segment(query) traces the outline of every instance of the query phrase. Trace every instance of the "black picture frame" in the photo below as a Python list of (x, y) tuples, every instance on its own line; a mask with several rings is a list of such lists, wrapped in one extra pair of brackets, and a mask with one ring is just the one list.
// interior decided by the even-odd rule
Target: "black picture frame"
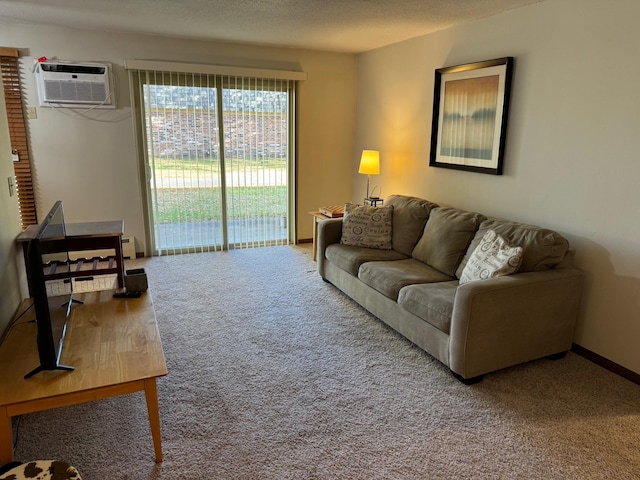
[(510, 56), (496, 59), (437, 69), (435, 73), (430, 159), (429, 166), (496, 175), (502, 175), (514, 58)]

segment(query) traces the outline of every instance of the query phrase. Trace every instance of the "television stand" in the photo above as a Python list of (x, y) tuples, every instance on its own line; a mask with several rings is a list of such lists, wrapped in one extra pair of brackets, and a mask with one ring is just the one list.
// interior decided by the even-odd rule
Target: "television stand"
[[(140, 298), (113, 298), (113, 290), (76, 294), (84, 303), (73, 308), (68, 319), (66, 339), (60, 360), (75, 366), (75, 373), (69, 374), (53, 371), (41, 371), (36, 378), (24, 380), (24, 374), (38, 362), (36, 343), (36, 324), (32, 322), (17, 322), (0, 348), (0, 465), (13, 461), (13, 437), (11, 417), (142, 391), (145, 395), (154, 448), (156, 462), (162, 462), (162, 452), (156, 378), (168, 374), (150, 292), (143, 293)], [(19, 311), (28, 310), (29, 300), (25, 300)], [(30, 310), (23, 318), (32, 319), (34, 310)]]
[(36, 367), (35, 369), (28, 373), (24, 376), (24, 379), (27, 379), (41, 372), (46, 371), (56, 370), (67, 371), (73, 371), (74, 367), (63, 365), (58, 364), (53, 368), (51, 369), (40, 366)]
[(70, 312), (70, 308), (72, 304), (83, 304), (84, 302), (80, 300), (73, 298), (73, 291), (70, 299), (62, 304), (61, 306), (66, 306), (67, 308), (67, 313), (66, 311), (67, 316), (68, 316)]
[[(59, 364), (61, 352), (60, 351), (56, 360), (56, 365), (50, 368), (40, 365), (25, 375), (23, 379), (27, 379), (41, 372), (54, 370), (69, 371), (73, 371), (75, 367)], [(85, 303), (73, 298), (73, 292), (68, 300), (60, 305), (66, 308), (65, 315), (65, 319), (64, 319), (60, 341), (61, 344), (66, 335), (67, 325), (67, 320), (71, 311), (71, 307), (73, 303), (81, 304)]]

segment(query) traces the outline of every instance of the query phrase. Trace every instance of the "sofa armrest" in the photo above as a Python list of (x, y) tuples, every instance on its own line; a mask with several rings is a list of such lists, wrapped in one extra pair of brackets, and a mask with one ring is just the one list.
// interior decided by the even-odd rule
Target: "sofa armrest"
[(571, 346), (579, 310), (584, 274), (574, 267), (536, 272), (523, 273), (467, 283), (457, 288), (452, 315), (449, 356), (450, 368), (455, 373), (467, 379), (506, 367), (569, 350)]
[(325, 251), (328, 246), (332, 244), (340, 243), (342, 232), (342, 218), (336, 218), (319, 221), (318, 225), (318, 232), (316, 240), (318, 270), (323, 279), (325, 278), (324, 271)]

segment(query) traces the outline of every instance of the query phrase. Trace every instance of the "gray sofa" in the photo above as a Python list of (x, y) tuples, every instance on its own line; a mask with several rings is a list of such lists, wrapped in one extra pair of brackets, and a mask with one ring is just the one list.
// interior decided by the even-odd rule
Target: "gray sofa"
[[(317, 242), (319, 272), (323, 279), (334, 285), (374, 315), (448, 367), (458, 379), (468, 384), (481, 380), (484, 374), (542, 357), (561, 358), (571, 348), (583, 283), (583, 273), (572, 266), (568, 241), (556, 232), (535, 226), (494, 218), (450, 207), (441, 207), (427, 200), (394, 194), (386, 200), (386, 206), (392, 206), (391, 249), (341, 244), (343, 219), (331, 219), (319, 222)], [(523, 247), (522, 262), (514, 274), (460, 284), (459, 279), (468, 260), (488, 230), (493, 230), (512, 244)]]

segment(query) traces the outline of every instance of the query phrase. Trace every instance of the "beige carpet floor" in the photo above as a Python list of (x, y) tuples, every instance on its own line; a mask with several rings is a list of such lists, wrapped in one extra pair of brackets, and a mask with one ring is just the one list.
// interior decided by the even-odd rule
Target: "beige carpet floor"
[(24, 416), (13, 424), (18, 436), (17, 459), (56, 458), (72, 462), (87, 480), (156, 479), (640, 479), (640, 387), (572, 353), (558, 362), (544, 359), (487, 375), (482, 383), (467, 387), (454, 379), (446, 368), (384, 325), (319, 277), (308, 246), (280, 247), (135, 260), (127, 265), (146, 268), (170, 374), (158, 381), (165, 461), (155, 465), (143, 394), (136, 394)]

